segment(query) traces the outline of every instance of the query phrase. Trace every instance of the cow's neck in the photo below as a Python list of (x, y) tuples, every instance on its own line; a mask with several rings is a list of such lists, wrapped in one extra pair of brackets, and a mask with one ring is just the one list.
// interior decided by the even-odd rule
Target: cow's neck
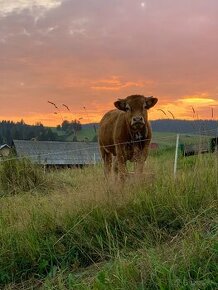
[(131, 129), (131, 141), (135, 142), (145, 140), (146, 138), (146, 131), (144, 127), (143, 129), (135, 131), (132, 131)]
[(132, 142), (143, 141), (145, 141), (147, 133), (146, 132), (146, 127), (143, 128), (138, 130), (130, 130), (130, 138)]
[(136, 131), (138, 132), (133, 132), (132, 137), (133, 137), (133, 141), (140, 141), (145, 139), (146, 138), (145, 133), (146, 132), (140, 131)]

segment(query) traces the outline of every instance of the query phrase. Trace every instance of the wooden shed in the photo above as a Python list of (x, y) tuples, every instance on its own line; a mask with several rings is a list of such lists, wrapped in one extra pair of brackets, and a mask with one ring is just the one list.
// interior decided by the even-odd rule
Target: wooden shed
[(95, 164), (101, 160), (98, 144), (97, 142), (69, 142), (47, 141), (35, 141), (17, 140), (13, 140), (13, 146), (18, 157), (25, 157), (31, 160), (32, 162), (46, 166), (65, 167), (70, 167), (72, 166), (81, 167), (85, 165), (90, 165)]
[(10, 145), (9, 147), (7, 144), (3, 144), (5, 145), (0, 145), (0, 158), (6, 157), (9, 156), (9, 155), (11, 151)]

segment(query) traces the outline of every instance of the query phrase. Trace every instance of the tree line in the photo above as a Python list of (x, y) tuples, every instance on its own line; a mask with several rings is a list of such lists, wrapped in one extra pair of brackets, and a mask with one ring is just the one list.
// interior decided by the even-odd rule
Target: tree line
[[(82, 126), (79, 120), (75, 120), (69, 121), (65, 120), (59, 125), (55, 128), (51, 128), (47, 127), (40, 123), (33, 125), (28, 125), (22, 119), (20, 122), (6, 121), (4, 120), (0, 122), (0, 144), (7, 144), (11, 146), (13, 139), (24, 140), (54, 141), (67, 141), (65, 140), (77, 141), (77, 133), (84, 128), (89, 128), (93, 133), (93, 138), (89, 141), (97, 141), (97, 134), (98, 124), (94, 123), (83, 125)], [(218, 122), (211, 120), (197, 120), (193, 121), (185, 120), (178, 120), (165, 119), (159, 120), (151, 121), (153, 131), (160, 132), (172, 132), (176, 133), (197, 134), (204, 134), (213, 136), (218, 134)]]
[[(38, 123), (34, 125), (28, 125), (22, 120), (18, 122), (8, 121), (4, 120), (0, 122), (0, 144), (6, 144), (11, 145), (14, 139), (21, 140), (28, 140), (51, 141), (65, 141), (68, 136), (73, 135), (73, 139), (75, 142), (77, 138), (76, 136), (77, 132), (81, 130), (82, 126), (78, 120), (67, 121), (63, 121), (62, 124), (57, 126), (56, 130), (52, 129), (53, 128), (45, 127), (42, 123)], [(63, 134), (58, 134), (61, 130)]]

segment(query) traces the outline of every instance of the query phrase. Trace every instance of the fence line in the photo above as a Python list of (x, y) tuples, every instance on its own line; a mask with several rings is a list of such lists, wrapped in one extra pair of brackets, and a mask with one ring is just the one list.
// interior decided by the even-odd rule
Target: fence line
[[(104, 148), (112, 147), (118, 145), (132, 144), (137, 143), (144, 142), (153, 139), (145, 138), (147, 139), (136, 140), (124, 142), (116, 143), (108, 145), (103, 146), (99, 145), (91, 146), (84, 148), (80, 148), (68, 150), (59, 151), (55, 152), (45, 153), (35, 154), (26, 156), (22, 156), (16, 157), (8, 158), (1, 160), (0, 159), (0, 163), (13, 160), (28, 158), (42, 156), (47, 156), (61, 154), (66, 153), (79, 152), (84, 151), (88, 151), (93, 149)], [(169, 135), (171, 136), (167, 136), (159, 137), (155, 140), (160, 140), (164, 139), (175, 138), (175, 136), (173, 135)], [(92, 145), (91, 141), (89, 144)], [(75, 143), (77, 143), (76, 141)]]

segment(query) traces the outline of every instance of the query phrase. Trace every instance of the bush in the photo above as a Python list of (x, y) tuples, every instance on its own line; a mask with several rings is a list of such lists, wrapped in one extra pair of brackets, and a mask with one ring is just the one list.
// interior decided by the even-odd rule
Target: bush
[(45, 189), (48, 184), (47, 179), (44, 173), (42, 168), (37, 165), (33, 164), (30, 160), (26, 159), (13, 159), (9, 160), (6, 160), (1, 164), (0, 169), (0, 185), (2, 190), (6, 193), (15, 194), (21, 192), (26, 192), (35, 189), (37, 186), (37, 189)]

